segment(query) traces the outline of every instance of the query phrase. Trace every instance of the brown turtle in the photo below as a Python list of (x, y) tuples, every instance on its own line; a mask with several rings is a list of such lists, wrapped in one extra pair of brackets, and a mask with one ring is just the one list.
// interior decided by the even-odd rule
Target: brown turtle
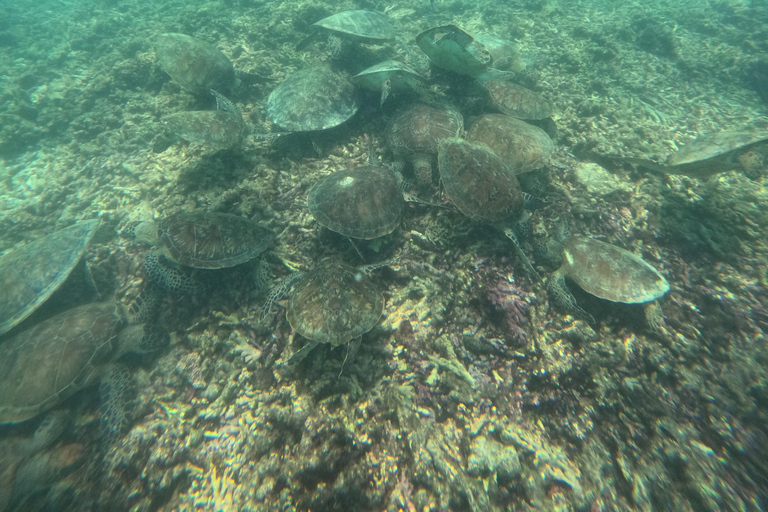
[(108, 364), (123, 354), (134, 351), (144, 352), (155, 348), (144, 336), (142, 325), (129, 325), (127, 314), (120, 305), (109, 303), (93, 303), (77, 307), (54, 316), (10, 338), (3, 342), (3, 356), (0, 360), (0, 424), (22, 422), (56, 405), (79, 390), (97, 381)]
[(101, 223), (98, 219), (80, 222), (29, 243), (17, 245), (9, 252), (0, 258), (0, 288), (4, 297), (0, 302), (0, 335), (4, 334), (32, 313), (58, 289), (81, 260), (89, 243)]
[[(548, 280), (547, 285), (549, 293), (562, 308), (571, 313), (583, 316), (593, 321), (592, 317), (579, 306), (565, 284), (566, 275), (586, 292), (604, 300), (628, 304), (638, 304), (651, 303), (666, 294), (670, 287), (666, 279), (652, 266), (633, 253), (605, 242), (586, 237), (575, 237), (565, 233), (566, 238), (562, 245), (563, 264)], [(657, 312), (647, 308), (647, 317), (652, 326), (658, 322), (653, 319)]]
[(156, 47), (156, 52), (161, 66), (182, 88), (197, 94), (208, 94), (211, 89), (215, 90), (227, 95), (232, 93), (236, 84), (236, 75), (232, 62), (219, 50), (209, 43), (184, 34), (174, 33), (164, 33), (159, 36)]
[(469, 130), (466, 137), (470, 142), (481, 143), (492, 149), (515, 174), (519, 174), (540, 168), (548, 163), (554, 150), (554, 145), (550, 137), (541, 129), (523, 121), (504, 114), (485, 114), (475, 120)]
[(371, 239), (383, 236), (392, 232), (400, 223), (405, 203), (396, 175), (390, 169), (369, 165), (364, 165), (353, 169), (338, 171), (324, 177), (313, 186), (308, 195), (308, 204), (310, 212), (321, 225), (333, 231), (352, 238)]
[(419, 183), (423, 185), (432, 183), (431, 167), (434, 157), (437, 153), (440, 141), (460, 136), (463, 130), (463, 118), (459, 112), (450, 108), (438, 107), (422, 104), (416, 104), (399, 113), (391, 122), (387, 129), (387, 138), (389, 145), (397, 160), (408, 160), (412, 164)]
[(519, 119), (530, 120), (538, 120), (550, 117), (554, 112), (554, 105), (540, 94), (512, 82), (501, 80), (489, 80), (482, 83), (492, 106), (503, 113)]

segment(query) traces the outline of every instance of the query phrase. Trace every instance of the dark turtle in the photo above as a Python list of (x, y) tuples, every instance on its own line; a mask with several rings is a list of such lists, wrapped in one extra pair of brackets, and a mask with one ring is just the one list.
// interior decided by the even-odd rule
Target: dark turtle
[(37, 309), (67, 278), (81, 259), (88, 245), (100, 224), (98, 219), (79, 222), (72, 226), (55, 232), (27, 244), (15, 246), (10, 252), (0, 257), (0, 287), (3, 297), (0, 301), (0, 335), (7, 332)]
[(322, 19), (310, 26), (314, 32), (297, 45), (297, 50), (301, 50), (314, 40), (318, 34), (324, 31), (329, 32), (329, 48), (332, 58), (340, 57), (342, 39), (373, 44), (394, 40), (395, 36), (394, 29), (385, 15), (373, 11), (363, 10), (351, 10), (335, 14)]
[(405, 203), (396, 175), (390, 169), (369, 165), (364, 165), (351, 170), (338, 171), (324, 177), (313, 186), (308, 195), (308, 204), (310, 212), (321, 225), (333, 231), (352, 238), (371, 239), (383, 236), (393, 231), (400, 223)]
[(320, 64), (305, 68), (293, 74), (271, 92), (267, 100), (267, 116), (277, 125), (287, 130), (299, 132), (323, 130), (337, 126), (352, 117), (359, 108), (355, 86), (350, 82), (348, 74), (333, 70), (328, 64)]
[(563, 265), (548, 279), (548, 290), (558, 304), (569, 312), (592, 319), (590, 315), (580, 308), (566, 286), (564, 279), (566, 275), (586, 292), (605, 300), (628, 304), (639, 304), (652, 302), (666, 294), (670, 287), (665, 278), (653, 267), (638, 256), (616, 246), (591, 238), (569, 236), (562, 244)]
[(519, 119), (532, 120), (538, 120), (550, 117), (554, 111), (554, 105), (540, 94), (508, 81), (498, 80), (488, 80), (481, 85), (487, 92), (489, 100), (492, 106), (503, 113)]
[(289, 294), (286, 315), (292, 329), (313, 342), (301, 350), (306, 353), (320, 343), (327, 343), (335, 346), (346, 344), (371, 330), (380, 320), (384, 304), (383, 295), (364, 272), (335, 259), (326, 259), (313, 270), (303, 275), (296, 280)]
[(426, 88), (423, 77), (413, 70), (404, 64), (394, 60), (387, 60), (364, 70), (353, 77), (354, 81), (360, 86), (373, 91), (381, 92), (380, 106), (382, 105), (389, 95), (391, 91), (406, 89), (411, 89), (423, 95), (427, 95)]
[(144, 328), (140, 325), (128, 325), (128, 318), (121, 305), (108, 303), (91, 303), (71, 309), (48, 319), (18, 334), (3, 342), (3, 356), (0, 360), (0, 424), (24, 421), (56, 405), (79, 390), (97, 381), (108, 363), (116, 360), (120, 355), (134, 351), (147, 351), (154, 348), (144, 336)]
[(525, 198), (514, 172), (485, 144), (475, 144), (459, 138), (453, 138), (440, 141), (438, 153), (438, 163), (441, 181), (450, 200), (463, 214), (473, 220), (489, 224), (501, 229), (512, 242), (521, 261), (532, 276), (539, 279), (538, 275), (523, 252), (515, 235), (509, 224), (524, 218), (526, 214), (524, 208)]
[(470, 142), (482, 143), (490, 147), (515, 174), (519, 174), (539, 168), (547, 164), (554, 150), (554, 145), (550, 137), (541, 129), (523, 121), (504, 114), (485, 114), (475, 120), (469, 130), (466, 137)]
[(227, 95), (233, 92), (236, 82), (236, 75), (232, 62), (219, 50), (211, 44), (187, 35), (175, 33), (163, 33), (158, 38), (156, 50), (161, 67), (183, 88), (197, 94), (208, 94), (211, 89), (215, 90)]
[(428, 184), (432, 182), (432, 176), (431, 169), (432, 161), (437, 153), (440, 141), (459, 136), (463, 130), (463, 118), (458, 111), (447, 108), (440, 108), (422, 104), (416, 104), (398, 114), (390, 123), (387, 129), (387, 139), (396, 159), (411, 161), (419, 184)]
[(180, 112), (163, 116), (162, 121), (169, 129), (187, 141), (218, 148), (231, 148), (241, 144), (247, 132), (247, 127), (237, 106), (221, 95), (212, 90), (217, 102), (217, 110), (207, 111)]

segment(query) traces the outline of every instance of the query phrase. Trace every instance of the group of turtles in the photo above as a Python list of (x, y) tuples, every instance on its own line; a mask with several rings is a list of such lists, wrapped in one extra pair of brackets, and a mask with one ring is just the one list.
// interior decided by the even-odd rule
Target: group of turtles
[[(267, 114), (282, 130), (308, 132), (333, 128), (353, 116), (359, 108), (358, 86), (380, 90), (383, 103), (395, 89), (410, 88), (419, 91), (420, 101), (403, 106), (389, 123), (385, 135), (395, 161), (392, 166), (369, 164), (336, 171), (319, 179), (309, 191), (308, 208), (320, 226), (354, 239), (369, 240), (387, 236), (399, 227), (406, 208), (399, 169), (410, 166), (420, 191), (441, 188), (456, 208), (471, 220), (498, 227), (513, 241), (523, 261), (527, 262), (509, 226), (525, 217), (526, 197), (516, 176), (546, 166), (555, 148), (546, 131), (526, 121), (550, 117), (554, 105), (539, 94), (508, 81), (512, 73), (500, 65), (512, 59), (509, 42), (490, 36), (474, 37), (453, 24), (424, 30), (415, 40), (434, 66), (470, 76), (487, 95), (489, 105), (500, 113), (481, 114), (466, 131), (461, 112), (423, 92), (426, 79), (406, 64), (390, 59), (353, 76), (330, 62), (302, 68), (273, 90), (267, 101)], [(19, 325), (57, 290), (79, 264), (101, 222), (87, 219), (16, 248), (0, 257), (0, 284), (5, 294), (0, 306), (0, 342), (4, 356), (0, 361), (0, 424), (21, 422), (34, 417), (106, 375), (111, 364), (130, 351), (147, 352), (160, 344), (146, 329), (147, 314), (141, 308), (103, 300), (63, 311), (31, 326)], [(136, 240), (154, 246), (143, 261), (148, 279), (161, 289), (192, 293), (199, 287), (189, 269), (218, 269), (252, 262), (268, 249), (275, 237), (271, 230), (250, 219), (224, 213), (188, 212), (134, 225), (129, 230)], [(287, 319), (294, 330), (315, 344), (346, 345), (378, 324), (384, 308), (383, 294), (363, 270), (333, 258), (320, 261), (312, 271), (296, 274), (270, 295), (268, 306), (281, 294), (288, 294)], [(171, 114), (164, 121), (184, 138), (219, 147), (233, 147), (248, 133), (238, 108), (228, 99), (245, 75), (236, 72), (230, 60), (212, 45), (182, 34), (162, 34), (156, 52), (165, 71), (186, 90), (217, 96), (218, 110)], [(624, 303), (651, 303), (669, 291), (669, 283), (656, 269), (632, 253), (592, 238), (572, 236), (564, 230), (560, 240), (563, 264), (547, 281), (551, 296), (566, 310), (587, 317), (563, 283), (566, 276), (587, 292), (605, 300)], [(347, 11), (319, 21), (304, 46), (325, 32), (332, 57), (361, 42), (376, 44), (395, 41), (395, 32), (384, 15), (368, 11)], [(664, 170), (706, 168), (709, 172), (728, 169), (738, 154), (768, 139), (764, 131), (722, 135), (715, 144), (692, 145), (673, 155)], [(439, 186), (432, 171), (437, 164)]]

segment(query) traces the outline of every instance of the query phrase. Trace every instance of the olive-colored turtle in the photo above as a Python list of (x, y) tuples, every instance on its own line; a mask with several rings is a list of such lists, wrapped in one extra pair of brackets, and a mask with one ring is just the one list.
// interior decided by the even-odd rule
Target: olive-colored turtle
[(496, 70), (518, 72), (523, 71), (525, 67), (518, 49), (516, 45), (511, 41), (488, 34), (476, 34), (474, 37), (476, 41), (483, 45), (490, 54), (492, 58), (492, 67)]
[(18, 334), (3, 342), (3, 356), (0, 360), (0, 424), (22, 422), (56, 405), (79, 390), (97, 381), (109, 363), (114, 361), (123, 354), (134, 351), (145, 352), (157, 348), (152, 340), (145, 338), (143, 325), (128, 325), (128, 317), (121, 305), (109, 303), (91, 303), (71, 309), (48, 319)]
[(502, 230), (513, 243), (518, 256), (528, 272), (538, 280), (539, 276), (522, 250), (510, 224), (525, 217), (525, 198), (517, 178), (512, 170), (487, 145), (474, 143), (458, 138), (450, 138), (440, 142), (438, 152), (438, 164), (441, 181), (450, 200), (463, 214), (473, 220), (492, 225)]
[(629, 304), (650, 303), (666, 294), (670, 287), (666, 279), (652, 266), (633, 253), (610, 244), (587, 237), (575, 237), (565, 233), (566, 238), (562, 245), (563, 265), (547, 280), (548, 291), (558, 304), (569, 312), (591, 319), (593, 318), (580, 307), (566, 287), (564, 278), (567, 276), (585, 291), (599, 298), (614, 302)]
[(209, 43), (184, 34), (174, 33), (164, 33), (159, 36), (156, 47), (156, 51), (161, 67), (183, 88), (193, 93), (200, 94), (208, 94), (211, 89), (215, 90), (227, 95), (232, 93), (236, 84), (236, 75), (232, 62), (219, 50)]
[(353, 80), (362, 87), (374, 91), (381, 91), (380, 105), (382, 105), (392, 91), (407, 89), (411, 89), (422, 95), (427, 95), (429, 94), (424, 83), (424, 78), (415, 71), (399, 61), (391, 60), (387, 60), (368, 68), (354, 76)]
[(329, 52), (333, 58), (339, 58), (342, 48), (342, 40), (346, 40), (374, 44), (394, 40), (395, 36), (394, 29), (385, 15), (373, 11), (363, 10), (351, 10), (335, 14), (322, 19), (310, 26), (314, 32), (297, 45), (297, 50), (303, 49), (315, 39), (317, 35), (327, 31)]
[(353, 116), (359, 108), (356, 90), (347, 73), (336, 71), (328, 64), (319, 64), (302, 69), (290, 76), (271, 92), (267, 100), (267, 116), (277, 125), (287, 130), (298, 132), (325, 130), (339, 125)]
[(205, 269), (217, 269), (230, 267), (247, 262), (255, 258), (268, 248), (272, 241), (274, 233), (269, 229), (252, 220), (240, 216), (222, 213), (192, 212), (176, 214), (156, 221), (147, 221), (136, 224), (130, 231), (137, 241), (148, 243), (156, 247), (157, 252), (150, 252), (145, 256), (144, 267), (151, 281), (159, 284), (167, 289), (193, 292), (198, 289), (197, 283), (178, 269), (162, 260), (167, 258), (181, 265)]
[(384, 300), (381, 292), (364, 272), (335, 259), (325, 259), (314, 269), (298, 278), (290, 291), (286, 314), (289, 323), (294, 330), (312, 342), (301, 350), (302, 354), (307, 353), (320, 343), (328, 343), (334, 347), (345, 344), (371, 330), (379, 321), (383, 312)]
[(180, 137), (188, 141), (217, 148), (230, 148), (240, 145), (248, 132), (247, 127), (237, 106), (223, 96), (212, 90), (217, 102), (217, 110), (209, 111), (202, 111), (180, 112), (163, 116), (162, 121), (168, 128)]
[(0, 286), (3, 298), (0, 302), (0, 335), (6, 333), (38, 308), (66, 279), (81, 260), (88, 245), (100, 224), (98, 219), (79, 222), (69, 227), (55, 232), (27, 244), (15, 246), (10, 252), (0, 257)]
[(538, 120), (550, 117), (554, 112), (554, 105), (540, 94), (508, 81), (500, 80), (489, 80), (482, 83), (492, 106), (503, 113), (519, 119), (532, 120)]
[(540, 168), (548, 163), (554, 150), (554, 145), (551, 139), (542, 129), (510, 116), (503, 114), (485, 114), (475, 120), (469, 130), (466, 137), (468, 141), (485, 144), (494, 151), (515, 174), (519, 174)]
[(392, 232), (400, 223), (405, 203), (398, 181), (393, 171), (386, 168), (369, 165), (364, 165), (353, 169), (338, 171), (324, 177), (313, 186), (308, 195), (308, 204), (310, 212), (321, 225), (333, 231), (352, 238), (371, 239), (383, 236)]
[(388, 143), (394, 155), (397, 160), (407, 160), (412, 163), (414, 171), (419, 183), (423, 185), (432, 183), (431, 167), (434, 157), (437, 153), (440, 141), (451, 138), (457, 137), (463, 132), (463, 117), (458, 111), (448, 108), (443, 108), (422, 104), (416, 104), (399, 113), (389, 124), (387, 130), (387, 137)]

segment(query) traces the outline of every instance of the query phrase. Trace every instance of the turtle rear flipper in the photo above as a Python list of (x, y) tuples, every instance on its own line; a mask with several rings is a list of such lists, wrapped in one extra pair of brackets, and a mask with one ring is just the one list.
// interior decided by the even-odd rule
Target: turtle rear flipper
[(563, 275), (559, 273), (555, 273), (547, 280), (547, 289), (548, 293), (554, 302), (562, 309), (572, 315), (586, 319), (589, 323), (594, 324), (595, 320), (591, 315), (578, 305), (575, 299), (567, 287)]
[(166, 258), (153, 252), (145, 254), (143, 265), (149, 279), (167, 290), (172, 291), (190, 293), (195, 293), (202, 290), (202, 285), (188, 275), (181, 269)]

